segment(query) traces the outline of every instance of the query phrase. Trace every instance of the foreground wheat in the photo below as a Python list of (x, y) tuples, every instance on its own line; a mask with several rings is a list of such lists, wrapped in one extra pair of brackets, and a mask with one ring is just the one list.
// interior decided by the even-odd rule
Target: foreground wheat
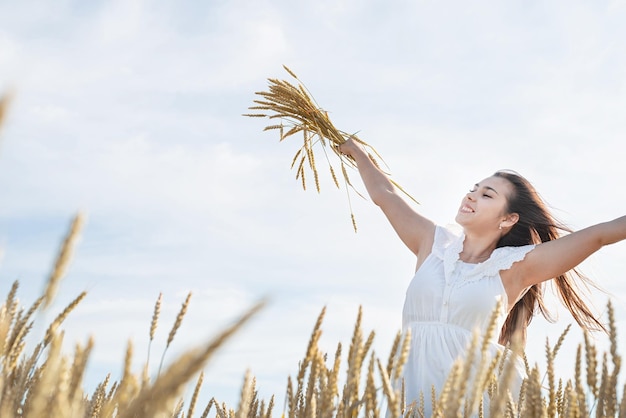
[[(188, 382), (196, 376), (224, 342), (229, 338), (263, 307), (264, 301), (256, 304), (231, 326), (203, 345), (190, 349), (172, 361), (165, 371), (152, 380), (147, 376), (148, 364), (144, 367), (143, 377), (132, 372), (133, 344), (128, 344), (120, 381), (113, 381), (110, 374), (105, 377), (91, 395), (83, 391), (83, 379), (94, 341), (90, 338), (85, 345), (76, 344), (73, 357), (62, 352), (63, 338), (62, 323), (87, 295), (83, 291), (50, 323), (42, 339), (30, 349), (27, 344), (27, 339), (36, 319), (42, 319), (36, 313), (44, 309), (56, 295), (56, 288), (69, 261), (68, 243), (77, 235), (76, 218), (61, 247), (50, 279), (43, 294), (26, 311), (19, 303), (17, 296), (19, 282), (14, 282), (4, 302), (0, 304), (0, 418), (143, 418), (176, 418), (184, 416), (175, 405), (182, 405), (182, 395)], [(179, 314), (167, 342), (169, 346), (185, 312)], [(200, 378), (187, 415), (192, 416), (202, 378)], [(150, 333), (152, 339), (157, 318), (155, 314)], [(210, 400), (205, 409), (205, 418), (214, 402)], [(161, 306), (159, 297), (156, 310)], [(188, 298), (183, 305), (186, 310)]]
[[(344, 155), (339, 151), (338, 147), (350, 138), (364, 146), (373, 162), (380, 167), (377, 158), (382, 160), (374, 148), (356, 136), (338, 129), (334, 126), (327, 113), (315, 101), (309, 91), (293, 72), (287, 67), (283, 66), (290, 76), (297, 80), (297, 86), (285, 80), (269, 78), (269, 91), (256, 92), (262, 99), (254, 100), (255, 105), (248, 108), (256, 113), (243, 114), (250, 117), (266, 117), (270, 119), (278, 119), (280, 123), (274, 123), (266, 126), (264, 130), (278, 130), (280, 142), (298, 133), (302, 134), (303, 144), (298, 150), (292, 160), (291, 167), (296, 167), (296, 179), (300, 180), (305, 191), (307, 185), (305, 172), (308, 168), (312, 172), (316, 189), (320, 192), (320, 184), (319, 177), (314, 149), (320, 148), (324, 158), (328, 165), (331, 177), (336, 187), (340, 187), (336, 169), (331, 162), (328, 149), (337, 157), (341, 173), (346, 187), (352, 223), (356, 233), (356, 223), (350, 200), (349, 188), (362, 196), (353, 186), (348, 175), (347, 167), (355, 168), (355, 163), (353, 159)], [(396, 183), (392, 180), (393, 184), (413, 201), (417, 202)]]

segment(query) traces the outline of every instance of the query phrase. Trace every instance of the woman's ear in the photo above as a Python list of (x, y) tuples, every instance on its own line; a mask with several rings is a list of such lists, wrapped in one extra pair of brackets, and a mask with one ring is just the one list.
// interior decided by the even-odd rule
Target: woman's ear
[(509, 228), (513, 227), (519, 220), (519, 214), (515, 213), (511, 213), (507, 215), (506, 215), (505, 219), (500, 224), (502, 227)]

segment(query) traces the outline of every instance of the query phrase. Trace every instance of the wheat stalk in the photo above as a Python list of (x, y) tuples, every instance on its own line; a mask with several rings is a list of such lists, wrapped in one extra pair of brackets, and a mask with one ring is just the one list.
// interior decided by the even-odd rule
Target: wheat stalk
[(49, 277), (44, 294), (43, 308), (47, 308), (50, 304), (56, 294), (60, 280), (65, 274), (71, 258), (72, 252), (84, 223), (84, 216), (82, 213), (78, 213), (74, 218), (71, 224), (70, 229), (62, 245), (52, 272)]
[[(175, 322), (168, 336), (166, 346), (162, 354), (158, 372), (157, 374), (160, 374), (165, 356), (167, 350), (174, 339), (177, 331), (181, 325), (184, 317), (187, 311), (192, 294), (190, 291), (182, 305), (180, 310), (175, 320)], [(156, 302), (159, 304), (159, 310), (160, 308), (160, 302)], [(155, 313), (157, 308), (155, 305)], [(152, 327), (151, 330), (152, 333)]]
[(247, 418), (253, 394), (254, 385), (253, 382), (253, 378), (249, 370), (247, 370), (244, 378), (244, 382), (241, 390), (239, 402), (239, 406), (237, 412), (235, 416), (237, 418)]
[(187, 414), (188, 417), (192, 417), (199, 394), (200, 389), (202, 385), (204, 377), (204, 373), (202, 372), (201, 372), (197, 380), (192, 397), (190, 403)]
[(89, 338), (88, 342), (85, 348), (79, 345), (76, 345), (73, 363), (71, 370), (68, 390), (68, 394), (72, 397), (71, 402), (77, 402), (80, 394), (81, 394), (80, 387), (86, 368), (89, 356), (93, 348), (94, 342), (93, 338)]
[[(320, 148), (324, 158), (328, 165), (332, 180), (338, 189), (340, 184), (336, 177), (336, 173), (327, 150), (334, 154), (340, 166), (348, 194), (348, 203), (353, 227), (356, 233), (356, 223), (350, 200), (349, 188), (361, 195), (351, 184), (346, 167), (356, 168), (355, 161), (350, 157), (342, 154), (338, 147), (350, 138), (359, 143), (365, 148), (376, 165), (380, 167), (375, 158), (382, 159), (373, 147), (360, 139), (354, 134), (337, 129), (329, 118), (328, 113), (319, 106), (309, 91), (293, 71), (283, 65), (284, 70), (297, 82), (295, 86), (290, 81), (268, 78), (269, 86), (268, 91), (261, 91), (254, 93), (262, 98), (253, 101), (254, 105), (248, 108), (255, 113), (247, 113), (243, 116), (259, 118), (267, 117), (272, 123), (265, 127), (264, 131), (279, 130), (279, 140), (282, 141), (298, 133), (302, 133), (303, 144), (297, 151), (292, 161), (292, 169), (297, 161), (296, 178), (301, 180), (303, 187), (306, 191), (305, 167), (308, 166), (313, 175), (316, 191), (320, 191), (319, 175), (315, 156), (314, 147)], [(408, 197), (417, 203), (418, 202), (393, 180), (393, 184)], [(280, 119), (280, 124), (275, 124), (274, 119)]]
[(189, 350), (172, 363), (164, 373), (158, 377), (152, 385), (141, 390), (127, 407), (118, 414), (118, 418), (131, 418), (139, 416), (151, 417), (170, 403), (173, 397), (177, 396), (184, 385), (190, 377), (198, 373), (219, 347), (258, 312), (266, 303), (261, 301), (248, 310), (232, 325), (224, 330), (204, 346)]
[(61, 324), (67, 317), (71, 311), (73, 311), (80, 302), (86, 297), (87, 293), (83, 291), (68, 305), (66, 307), (51, 323), (46, 331), (44, 339), (44, 346), (48, 345), (54, 336), (57, 329)]
[(151, 350), (152, 342), (153, 342), (158, 323), (158, 320), (160, 315), (162, 299), (162, 293), (160, 293), (155, 304), (149, 333), (148, 351), (145, 369), (146, 373), (149, 369), (150, 358)]

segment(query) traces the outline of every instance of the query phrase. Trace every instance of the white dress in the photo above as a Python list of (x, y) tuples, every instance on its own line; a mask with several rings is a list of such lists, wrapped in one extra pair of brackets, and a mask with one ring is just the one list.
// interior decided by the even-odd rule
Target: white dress
[[(403, 329), (411, 332), (411, 350), (403, 372), (407, 405), (420, 399), (420, 392), (423, 392), (426, 416), (431, 415), (431, 388), (433, 384), (438, 397), (455, 359), (465, 355), (475, 329), (485, 330), (498, 300), (502, 301), (497, 332), (492, 343), (494, 350), (503, 349), (496, 340), (507, 314), (507, 296), (498, 272), (510, 268), (514, 262), (522, 260), (535, 245), (496, 248), (488, 260), (478, 264), (465, 263), (459, 260), (459, 254), (463, 248), (464, 235), (458, 236), (446, 228), (436, 226), (432, 251), (416, 272), (407, 290), (403, 313)], [(524, 372), (522, 367), (518, 367), (518, 372), (521, 376)]]

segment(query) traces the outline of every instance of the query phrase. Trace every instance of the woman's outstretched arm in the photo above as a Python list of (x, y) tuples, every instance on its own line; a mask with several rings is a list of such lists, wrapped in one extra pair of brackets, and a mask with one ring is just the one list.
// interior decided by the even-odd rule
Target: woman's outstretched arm
[(434, 238), (434, 223), (416, 212), (402, 197), (387, 175), (376, 166), (362, 146), (350, 138), (348, 141), (340, 146), (341, 152), (352, 157), (356, 163), (361, 177), (368, 193), (373, 202), (381, 208), (396, 232), (404, 243), (418, 257), (429, 254)]
[(512, 269), (515, 276), (520, 278), (524, 285), (529, 286), (553, 278), (574, 268), (592, 254), (604, 246), (619, 242), (626, 239), (626, 215), (611, 221), (597, 224), (554, 240), (537, 245), (535, 249), (528, 254), (525, 259)]

